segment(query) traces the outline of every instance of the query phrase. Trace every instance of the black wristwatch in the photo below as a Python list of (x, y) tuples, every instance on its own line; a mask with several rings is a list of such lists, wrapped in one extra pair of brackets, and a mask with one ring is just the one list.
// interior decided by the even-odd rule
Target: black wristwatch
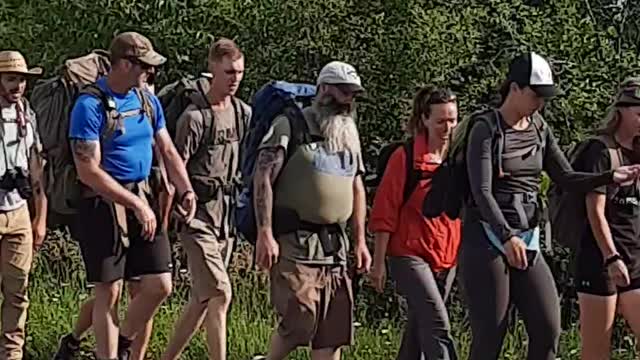
[(605, 260), (604, 265), (605, 268), (619, 260), (623, 260), (620, 254), (615, 253), (617, 254), (612, 255)]

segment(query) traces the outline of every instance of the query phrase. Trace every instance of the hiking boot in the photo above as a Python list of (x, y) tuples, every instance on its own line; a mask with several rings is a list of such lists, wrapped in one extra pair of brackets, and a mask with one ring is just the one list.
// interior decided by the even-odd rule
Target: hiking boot
[(79, 351), (81, 341), (75, 339), (72, 334), (68, 334), (60, 339), (59, 346), (57, 351), (52, 360), (70, 360), (74, 359), (76, 355)]
[(130, 349), (125, 349), (123, 350), (118, 350), (118, 355), (117, 359), (120, 360), (128, 360), (130, 359), (131, 351)]

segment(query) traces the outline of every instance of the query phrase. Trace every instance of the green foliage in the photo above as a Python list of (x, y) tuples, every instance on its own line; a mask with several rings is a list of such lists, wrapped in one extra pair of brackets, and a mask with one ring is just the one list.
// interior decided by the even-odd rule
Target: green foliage
[(547, 1), (541, 6), (529, 6), (530, 2), (495, 0), (479, 2), (469, 0), (435, 1), (328, 0), (323, 2), (270, 0), (160, 0), (138, 1), (110, 0), (85, 1), (81, 0), (6, 0), (0, 7), (0, 48), (16, 48), (25, 53), (30, 62), (43, 65), (50, 76), (66, 58), (81, 55), (94, 48), (106, 48), (115, 33), (133, 29), (148, 35), (163, 54), (170, 59), (159, 79), (163, 84), (182, 75), (204, 69), (207, 47), (212, 39), (222, 36), (235, 38), (246, 54), (247, 68), (242, 94), (247, 99), (262, 83), (274, 78), (312, 82), (323, 64), (333, 59), (341, 59), (352, 63), (359, 69), (369, 93), (368, 100), (362, 104), (361, 128), (365, 140), (399, 137), (415, 87), (428, 83), (450, 86), (460, 94), (463, 113), (471, 111), (494, 94), (513, 55), (526, 50), (536, 50), (550, 59), (564, 94), (548, 106), (549, 118), (564, 142), (577, 137), (600, 118), (616, 84), (624, 76), (638, 71), (639, 5), (636, 1), (621, 2), (610, 0), (569, 0)]
[[(160, 52), (170, 58), (159, 77), (160, 84), (165, 84), (183, 75), (203, 70), (208, 46), (212, 39), (223, 36), (235, 39), (246, 54), (246, 75), (240, 95), (247, 100), (265, 82), (272, 79), (313, 82), (323, 64), (334, 59), (350, 62), (359, 70), (369, 94), (359, 105), (360, 128), (370, 161), (383, 143), (400, 137), (416, 87), (429, 83), (449, 86), (459, 94), (462, 117), (491, 100), (504, 76), (509, 61), (517, 53), (534, 50), (549, 58), (563, 94), (550, 102), (544, 112), (563, 145), (578, 140), (602, 118), (617, 83), (625, 76), (639, 73), (640, 2), (632, 0), (557, 0), (549, 1), (517, 0), (326, 0), (322, 1), (296, 0), (5, 0), (0, 3), (0, 49), (20, 49), (31, 63), (44, 66), (48, 75), (53, 75), (66, 58), (82, 55), (95, 48), (107, 48), (114, 34), (126, 30), (136, 30), (150, 37)], [(547, 255), (562, 297), (566, 328), (575, 320), (575, 297), (573, 293), (570, 257), (566, 250), (556, 249)], [(358, 302), (366, 309), (363, 314), (374, 323), (382, 318), (395, 319), (401, 315), (396, 297), (375, 297), (368, 288)], [(77, 256), (49, 262), (48, 272), (60, 273), (79, 271)], [(453, 308), (462, 309), (459, 297), (455, 297)], [(241, 277), (251, 276), (245, 269)], [(458, 320), (465, 316), (460, 310)]]

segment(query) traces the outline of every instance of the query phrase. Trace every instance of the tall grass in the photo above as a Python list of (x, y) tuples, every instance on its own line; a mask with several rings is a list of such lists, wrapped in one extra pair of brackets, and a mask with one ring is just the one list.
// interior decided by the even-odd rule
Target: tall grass
[[(75, 245), (54, 236), (38, 256), (32, 276), (30, 291), (31, 303), (28, 322), (27, 359), (48, 360), (55, 349), (60, 336), (70, 331), (80, 305), (90, 295), (84, 281), (82, 267)], [(242, 250), (237, 252), (231, 270), (233, 283), (234, 297), (229, 319), (228, 347), (230, 360), (247, 360), (266, 351), (271, 332), (277, 323), (269, 303), (268, 284), (265, 275), (251, 270), (248, 253)], [(404, 321), (401, 304), (390, 289), (383, 295), (375, 295), (369, 288), (361, 286), (358, 292), (356, 318), (357, 324), (355, 345), (345, 350), (344, 359), (373, 360), (388, 360), (394, 358), (399, 346)], [(188, 274), (182, 269), (175, 273), (175, 292), (161, 308), (155, 319), (153, 336), (147, 355), (147, 359), (158, 359), (169, 339), (175, 322), (188, 298)], [(460, 359), (467, 358), (471, 340), (471, 334), (463, 305), (455, 294), (449, 307), (454, 336), (456, 340)], [(527, 338), (523, 323), (519, 320), (512, 323), (504, 343), (502, 359), (521, 360), (526, 358)], [(579, 338), (577, 324), (573, 323), (563, 332), (558, 359), (579, 359)], [(627, 331), (620, 327), (615, 334), (613, 359), (634, 359), (634, 339)], [(181, 359), (203, 359), (207, 357), (203, 333), (194, 338)], [(91, 358), (93, 340), (90, 336), (83, 346), (82, 358)], [(289, 357), (298, 360), (309, 358), (305, 350), (299, 350)], [(184, 264), (182, 255), (176, 255), (177, 263)]]

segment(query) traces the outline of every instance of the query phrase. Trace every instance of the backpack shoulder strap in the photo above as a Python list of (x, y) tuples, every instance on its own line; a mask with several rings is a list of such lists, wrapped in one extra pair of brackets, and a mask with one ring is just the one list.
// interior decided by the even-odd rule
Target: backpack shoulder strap
[[(235, 123), (236, 131), (238, 142), (238, 153), (236, 156), (238, 160), (238, 164), (243, 158), (243, 148), (242, 144), (245, 132), (246, 132), (246, 120), (245, 109), (244, 105), (241, 100), (234, 96), (232, 98), (234, 109)], [(228, 178), (233, 178), (237, 176), (237, 174), (230, 174)], [(240, 166), (237, 166), (238, 174), (240, 171)], [(229, 171), (233, 168), (230, 166)]]
[(241, 141), (246, 131), (247, 125), (245, 105), (243, 103), (240, 99), (234, 96), (232, 100), (234, 108), (234, 112), (236, 125), (236, 130), (239, 142)]
[(495, 172), (499, 178), (509, 175), (503, 171), (502, 160), (502, 155), (504, 151), (505, 141), (504, 131), (500, 121), (500, 115), (497, 109), (483, 111), (474, 116), (475, 120), (473, 124), (471, 124), (467, 136), (468, 137), (471, 131), (471, 128), (479, 121), (483, 121), (488, 127), (492, 141), (493, 157), (493, 161)]
[(612, 136), (606, 135), (600, 135), (595, 138), (604, 144), (607, 148), (610, 157), (611, 165), (611, 170), (614, 170), (622, 166), (623, 161), (622, 160), (622, 155), (621, 150), (619, 145)]
[(145, 91), (140, 89), (136, 87), (134, 90), (142, 106), (142, 112), (147, 115), (150, 122), (151, 122), (152, 128), (155, 131), (157, 124), (157, 118), (155, 110), (152, 102), (150, 97), (151, 95)]
[(106, 123), (101, 134), (101, 139), (104, 140), (110, 137), (115, 133), (117, 126), (117, 119), (119, 115), (116, 106), (115, 100), (112, 98), (95, 83), (91, 83), (82, 87), (78, 92), (78, 96), (83, 95), (89, 95), (98, 98), (104, 107)]
[(403, 148), (405, 153), (405, 183), (403, 191), (403, 206), (408, 201), (418, 184), (420, 179), (420, 172), (414, 166), (414, 139), (412, 138), (403, 144)]
[(287, 118), (289, 122), (291, 135), (287, 149), (287, 158), (291, 157), (296, 150), (298, 146), (305, 144), (311, 143), (313, 140), (311, 136), (307, 121), (302, 111), (293, 103), (285, 107), (283, 115)]

